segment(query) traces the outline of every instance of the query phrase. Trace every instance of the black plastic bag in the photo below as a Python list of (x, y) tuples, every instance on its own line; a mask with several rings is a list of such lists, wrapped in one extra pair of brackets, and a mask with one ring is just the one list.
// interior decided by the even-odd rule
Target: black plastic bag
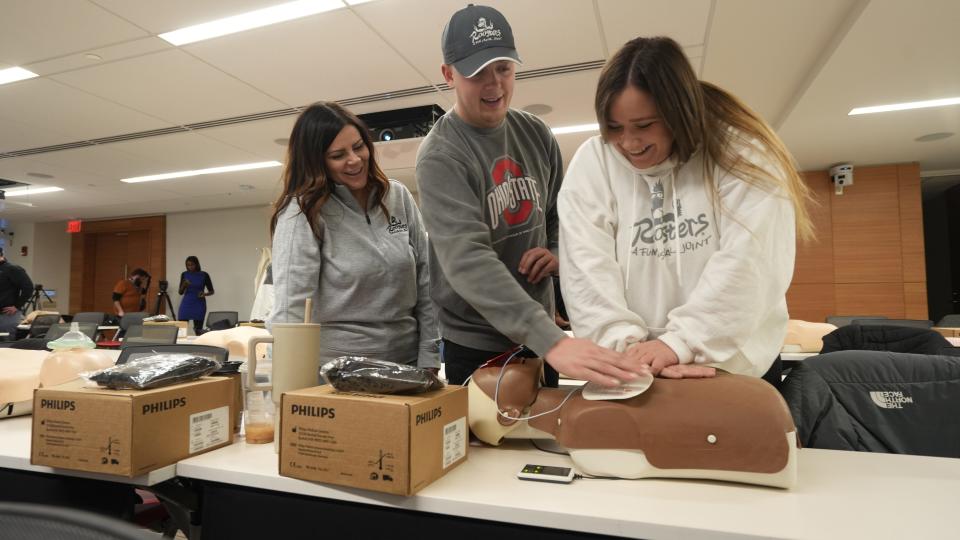
[(335, 359), (322, 366), (320, 370), (321, 377), (339, 391), (387, 394), (418, 394), (443, 388), (444, 384), (434, 373), (427, 369), (363, 357), (344, 356)]
[(182, 353), (159, 353), (154, 355), (135, 358), (125, 363), (84, 375), (88, 379), (102, 386), (113, 389), (134, 389), (141, 390), (168, 386), (194, 380), (211, 373), (221, 368), (221, 364), (214, 359)]

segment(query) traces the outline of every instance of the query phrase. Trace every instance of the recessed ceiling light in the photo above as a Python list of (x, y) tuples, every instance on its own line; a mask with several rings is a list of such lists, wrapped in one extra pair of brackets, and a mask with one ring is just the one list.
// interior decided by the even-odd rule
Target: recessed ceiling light
[(33, 172), (26, 172), (27, 176), (36, 177), (34, 178), (50, 179), (54, 178), (54, 176), (49, 174)]
[(13, 67), (1, 70), (0, 71), (0, 85), (32, 78), (39, 76), (37, 74), (25, 69), (18, 67)]
[(40, 194), (63, 191), (63, 188), (51, 186), (52, 187), (22, 188), (14, 189), (5, 191), (5, 196), (9, 198), (10, 197), (33, 195)]
[(286, 147), (289, 143), (289, 138), (277, 138), (272, 141), (278, 145)]
[(548, 114), (554, 110), (551, 106), (544, 104), (532, 104), (522, 108), (522, 110), (534, 115), (541, 116)]
[(895, 111), (915, 109), (947, 106), (960, 104), (960, 97), (953, 97), (941, 99), (893, 104), (875, 106), (854, 108), (847, 115), (856, 115)]
[(136, 183), (179, 178), (203, 175), (242, 171), (249, 170), (281, 166), (282, 164), (276, 161), (269, 161), (218, 167), (197, 170), (191, 170), (136, 177), (121, 179), (122, 182), (129, 183)]
[(246, 191), (255, 190), (255, 186), (248, 184), (241, 184), (238, 186), (240, 190)]
[(553, 135), (557, 135), (573, 133), (595, 131), (599, 131), (599, 124), (595, 123), (591, 124), (574, 125), (554, 128), (552, 128)]
[(84, 54), (84, 58), (88, 60), (94, 61), (98, 61), (102, 60), (102, 56), (92, 53), (86, 53), (88, 54)]
[(945, 139), (950, 137), (955, 134), (952, 132), (937, 132), (935, 133), (931, 133), (917, 137), (918, 138), (913, 139), (918, 142), (927, 142)]
[(177, 46), (222, 36), (304, 17), (344, 7), (344, 3), (340, 0), (299, 0), (191, 26), (160, 34), (159, 37)]

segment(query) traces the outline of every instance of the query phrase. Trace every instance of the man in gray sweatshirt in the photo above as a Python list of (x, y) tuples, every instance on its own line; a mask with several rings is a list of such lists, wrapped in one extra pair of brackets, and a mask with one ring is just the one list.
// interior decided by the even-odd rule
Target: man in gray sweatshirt
[(456, 106), (436, 123), (418, 151), (416, 173), (424, 221), (430, 235), (431, 257), (431, 295), (438, 307), (446, 376), (452, 384), (460, 384), (483, 362), (521, 343), (548, 361), (550, 365), (573, 377), (609, 385), (634, 378), (622, 355), (583, 339), (570, 338), (554, 323), (554, 293), (550, 276), (557, 271), (558, 226), (556, 200), (562, 177), (562, 163), (558, 145), (548, 127), (535, 116), (509, 108), (518, 58), (509, 24), (501, 13), (491, 7), (470, 5), (454, 14), (442, 33), (443, 76), (456, 95)]

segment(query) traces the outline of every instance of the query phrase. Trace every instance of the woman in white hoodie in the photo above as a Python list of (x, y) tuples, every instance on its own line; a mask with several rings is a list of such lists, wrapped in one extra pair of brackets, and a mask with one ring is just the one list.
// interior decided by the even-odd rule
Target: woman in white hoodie
[(632, 39), (608, 61), (601, 74), (595, 104), (601, 135), (586, 141), (572, 159), (559, 195), (561, 284), (574, 334), (626, 353), (636, 365), (648, 365), (659, 377), (712, 377), (716, 368), (779, 382), (779, 355), (788, 319), (785, 295), (793, 273), (796, 237), (812, 237), (812, 227), (805, 207), (810, 194), (784, 144), (761, 118), (729, 93), (697, 78), (680, 46), (668, 37)]

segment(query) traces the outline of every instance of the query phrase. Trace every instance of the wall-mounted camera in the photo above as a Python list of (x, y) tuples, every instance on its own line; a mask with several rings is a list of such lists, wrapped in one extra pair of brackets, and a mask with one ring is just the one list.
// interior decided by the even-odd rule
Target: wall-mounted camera
[(835, 193), (838, 195), (842, 195), (844, 187), (847, 187), (853, 184), (853, 165), (846, 163), (833, 166), (829, 169), (829, 173), (831, 180), (835, 186)]

